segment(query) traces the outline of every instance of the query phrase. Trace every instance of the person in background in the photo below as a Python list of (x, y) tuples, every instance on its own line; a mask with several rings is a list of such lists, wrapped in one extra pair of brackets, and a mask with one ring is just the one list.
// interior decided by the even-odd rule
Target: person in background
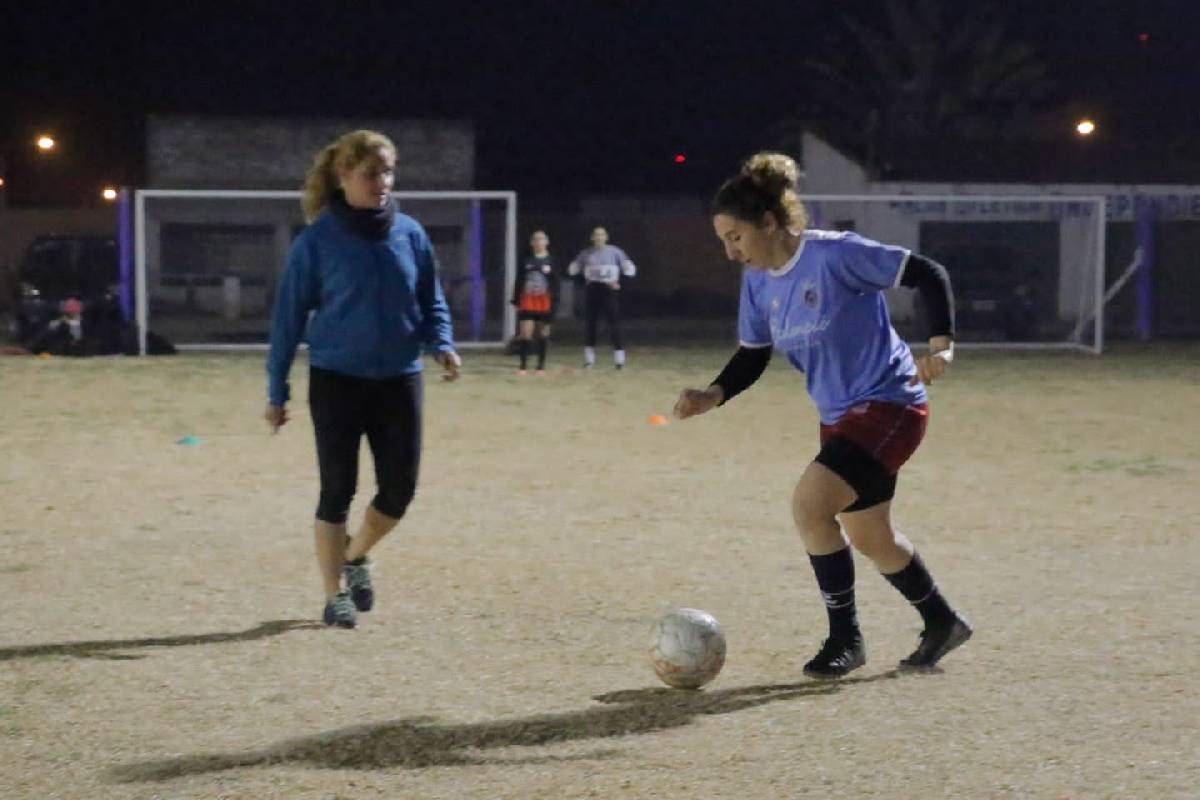
[(526, 375), (530, 345), (536, 341), (537, 359), (536, 375), (544, 376), (551, 326), (559, 297), (559, 282), (549, 250), (549, 238), (543, 230), (537, 230), (532, 234), (530, 242), (531, 252), (515, 276), (511, 302), (517, 308), (518, 328), (519, 375)]
[(614, 364), (617, 369), (623, 368), (626, 362), (626, 353), (622, 343), (618, 294), (622, 287), (622, 280), (636, 276), (636, 266), (620, 248), (608, 243), (608, 233), (604, 227), (595, 227), (591, 235), (592, 246), (582, 251), (569, 265), (568, 274), (573, 277), (581, 276), (585, 286), (586, 338), (584, 352), (584, 369), (594, 366), (598, 319), (602, 315), (606, 318), (612, 336), (614, 349)]

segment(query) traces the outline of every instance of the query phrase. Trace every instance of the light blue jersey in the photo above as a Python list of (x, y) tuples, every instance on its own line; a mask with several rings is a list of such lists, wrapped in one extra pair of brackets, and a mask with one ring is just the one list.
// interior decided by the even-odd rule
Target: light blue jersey
[(900, 247), (879, 244), (852, 232), (805, 231), (795, 256), (778, 270), (744, 269), (738, 327), (741, 344), (747, 347), (773, 347), (805, 374), (808, 392), (816, 403), (822, 423), (833, 424), (852, 407), (870, 400), (910, 405), (927, 402), (924, 384), (908, 385), (917, 370), (910, 349), (892, 327), (882, 290), (898, 285), (910, 251)]

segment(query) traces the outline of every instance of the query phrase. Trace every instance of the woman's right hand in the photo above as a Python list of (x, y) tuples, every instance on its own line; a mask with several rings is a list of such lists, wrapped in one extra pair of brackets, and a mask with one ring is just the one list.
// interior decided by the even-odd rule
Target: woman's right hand
[(706, 389), (683, 389), (673, 410), (674, 415), (681, 420), (707, 412), (718, 406), (724, 398), (724, 390), (719, 386), (714, 384)]
[(289, 420), (285, 406), (279, 406), (268, 404), (264, 413), (264, 417), (271, 428), (271, 433), (277, 433), (279, 428), (283, 426)]

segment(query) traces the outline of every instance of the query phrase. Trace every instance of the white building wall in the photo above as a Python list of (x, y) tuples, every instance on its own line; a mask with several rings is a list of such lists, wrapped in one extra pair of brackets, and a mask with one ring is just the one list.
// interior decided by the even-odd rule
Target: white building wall
[[(1106, 222), (1131, 222), (1144, 204), (1151, 204), (1159, 221), (1200, 219), (1200, 185), (1069, 184), (872, 182), (864, 168), (813, 134), (804, 134), (805, 194), (1011, 195), (1014, 203), (985, 201), (977, 204), (922, 204), (917, 213), (896, 213), (895, 207), (883, 202), (809, 204), (814, 227), (834, 227), (840, 221), (854, 220), (856, 229), (878, 240), (911, 248), (918, 248), (920, 222), (933, 220), (1002, 221), (1060, 219), (1059, 316), (1070, 320), (1094, 306), (1097, 261), (1105, 254), (1096, 252), (1096, 225), (1091, 206), (1079, 206), (1064, 213), (1062, 205), (1030, 203), (1027, 199), (1043, 196), (1103, 196), (1106, 200)], [(889, 304), (896, 318), (906, 320), (913, 310), (911, 291), (889, 291)]]
[(819, 137), (807, 132), (802, 136), (803, 168), (804, 172), (803, 191), (810, 194), (836, 193), (849, 194), (863, 193), (871, 191), (869, 178), (862, 166), (836, 149)]

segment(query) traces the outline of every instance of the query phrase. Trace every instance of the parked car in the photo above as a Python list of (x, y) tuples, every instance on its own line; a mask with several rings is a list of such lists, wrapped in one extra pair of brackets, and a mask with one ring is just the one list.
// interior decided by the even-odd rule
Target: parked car
[(17, 315), (19, 326), (40, 323), (60, 315), (62, 304), (72, 298), (86, 305), (118, 292), (119, 270), (116, 240), (111, 237), (93, 236), (45, 235), (36, 238), (29, 246), (18, 268), (19, 292)]
[(1039, 328), (1039, 312), (1046, 316), (1048, 303), (1053, 301), (1036, 291), (1037, 275), (1018, 266), (1022, 260), (1011, 246), (984, 243), (946, 245), (930, 248), (929, 257), (946, 265), (950, 272), (955, 295), (958, 336), (964, 341), (1035, 341), (1046, 333)]
[(20, 345), (33, 349), (54, 348), (81, 352), (118, 352), (123, 348), (120, 341), (123, 318), (118, 301), (119, 269), (116, 240), (111, 237), (95, 236), (45, 235), (36, 238), (29, 246), (18, 268), (19, 293), (14, 314), (15, 338)]

